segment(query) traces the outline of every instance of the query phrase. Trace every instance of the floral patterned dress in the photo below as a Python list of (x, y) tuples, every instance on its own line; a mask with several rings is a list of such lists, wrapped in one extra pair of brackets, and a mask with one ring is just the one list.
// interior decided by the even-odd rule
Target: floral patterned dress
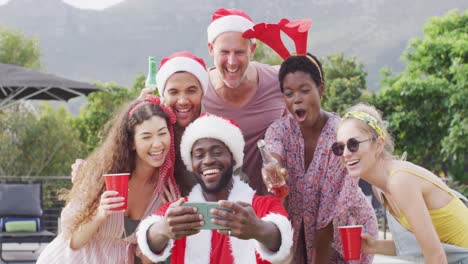
[[(308, 168), (304, 167), (304, 140), (299, 125), (291, 115), (287, 115), (276, 121), (269, 127), (265, 135), (265, 140), (269, 146), (271, 151), (282, 157), (289, 175), (288, 183), (290, 190), (286, 204), (294, 229), (294, 263), (311, 263), (315, 257), (315, 246), (321, 241), (316, 241), (317, 230), (325, 227), (332, 221), (334, 229), (333, 247), (335, 251), (331, 258), (330, 263), (346, 263), (343, 258), (341, 241), (338, 227), (345, 225), (364, 225), (363, 232), (375, 237), (378, 233), (376, 216), (372, 207), (360, 189), (357, 180), (348, 176), (345, 168), (338, 157), (331, 153), (331, 146), (336, 140), (336, 129), (341, 118), (334, 113), (327, 121), (320, 134), (313, 158)], [(373, 255), (362, 255), (360, 263), (372, 263)]]

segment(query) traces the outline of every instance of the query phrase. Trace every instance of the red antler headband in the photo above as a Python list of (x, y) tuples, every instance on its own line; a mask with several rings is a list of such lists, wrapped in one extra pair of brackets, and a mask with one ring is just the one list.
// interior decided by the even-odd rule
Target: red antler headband
[(288, 58), (291, 54), (290, 53), (281, 40), (280, 31), (280, 25), (276, 24), (259, 23), (259, 24), (254, 25), (252, 29), (248, 29), (248, 30), (244, 32), (242, 36), (245, 38), (252, 39), (252, 38), (260, 40), (274, 50), (278, 55), (284, 59)]
[(296, 49), (296, 54), (303, 55), (307, 55), (307, 50), (308, 30), (310, 29), (312, 22), (310, 19), (305, 19), (290, 21), (287, 19), (283, 18), (278, 24), (283, 32), (287, 35), (294, 41)]
[[(258, 39), (270, 47), (281, 57), (285, 59), (293, 55), (299, 55), (306, 56), (317, 68), (319, 72), (321, 80), (323, 81), (322, 73), (318, 64), (314, 58), (307, 55), (307, 48), (308, 30), (310, 29), (312, 22), (310, 19), (303, 19), (291, 21), (287, 19), (283, 18), (276, 24), (271, 24), (261, 23), (254, 25), (252, 29), (245, 31), (242, 36), (249, 39), (254, 38)], [(284, 44), (281, 38), (281, 30), (295, 42), (296, 54), (291, 54)]]
[(283, 19), (276, 24), (271, 24), (261, 23), (257, 24), (251, 29), (245, 31), (242, 36), (249, 39), (256, 38), (268, 45), (284, 59), (288, 58), (291, 54), (287, 49), (281, 40), (280, 31), (282, 31), (294, 41), (296, 49), (296, 53), (300, 55), (307, 55), (307, 45), (308, 31), (310, 28), (312, 21), (309, 19), (305, 19), (290, 21), (287, 19)]

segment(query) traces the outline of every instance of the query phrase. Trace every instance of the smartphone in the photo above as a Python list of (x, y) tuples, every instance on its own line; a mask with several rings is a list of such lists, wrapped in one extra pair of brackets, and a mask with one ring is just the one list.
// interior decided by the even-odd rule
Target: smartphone
[(203, 216), (204, 225), (196, 228), (197, 229), (205, 229), (209, 230), (216, 229), (231, 229), (228, 227), (217, 225), (211, 222), (211, 219), (215, 218), (218, 219), (225, 220), (225, 218), (213, 215), (210, 212), (211, 209), (214, 208), (227, 211), (231, 211), (229, 209), (222, 207), (219, 206), (217, 202), (188, 202), (183, 204), (183, 206), (188, 206), (197, 208), (197, 213), (202, 214)]

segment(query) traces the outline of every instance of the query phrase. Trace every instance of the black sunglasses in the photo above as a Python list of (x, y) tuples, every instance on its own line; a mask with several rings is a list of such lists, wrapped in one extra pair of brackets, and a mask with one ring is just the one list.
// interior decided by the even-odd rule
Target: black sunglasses
[(350, 152), (354, 152), (358, 151), (360, 143), (361, 143), (373, 140), (376, 138), (374, 137), (371, 138), (366, 140), (359, 141), (355, 138), (351, 138), (347, 140), (346, 145), (344, 143), (340, 142), (335, 142), (331, 147), (333, 154), (337, 156), (342, 156), (344, 151), (345, 146), (347, 147)]

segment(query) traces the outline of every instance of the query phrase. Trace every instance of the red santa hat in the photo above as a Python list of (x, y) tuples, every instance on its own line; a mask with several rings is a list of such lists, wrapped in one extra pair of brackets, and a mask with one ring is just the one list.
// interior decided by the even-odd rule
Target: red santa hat
[(225, 32), (238, 32), (242, 33), (254, 26), (253, 22), (250, 16), (246, 14), (243, 10), (237, 9), (232, 9), (220, 8), (213, 13), (212, 17), (212, 21), (208, 27), (207, 31), (208, 35), (208, 43), (212, 43), (216, 38), (216, 37)]
[(159, 71), (157, 72), (156, 79), (159, 94), (162, 98), (165, 87), (167, 79), (173, 74), (177, 72), (188, 72), (194, 75), (199, 81), (203, 90), (203, 93), (205, 93), (208, 86), (208, 79), (209, 79), (205, 64), (202, 58), (200, 58), (186, 51), (182, 51), (174, 53), (167, 57), (161, 60)]
[(182, 159), (188, 170), (192, 172), (192, 167), (191, 154), (193, 145), (198, 139), (207, 138), (213, 138), (222, 141), (230, 150), (236, 163), (234, 166), (234, 170), (242, 166), (243, 162), (245, 141), (242, 133), (238, 125), (234, 120), (204, 113), (189, 125), (186, 128), (181, 140), (180, 150)]

